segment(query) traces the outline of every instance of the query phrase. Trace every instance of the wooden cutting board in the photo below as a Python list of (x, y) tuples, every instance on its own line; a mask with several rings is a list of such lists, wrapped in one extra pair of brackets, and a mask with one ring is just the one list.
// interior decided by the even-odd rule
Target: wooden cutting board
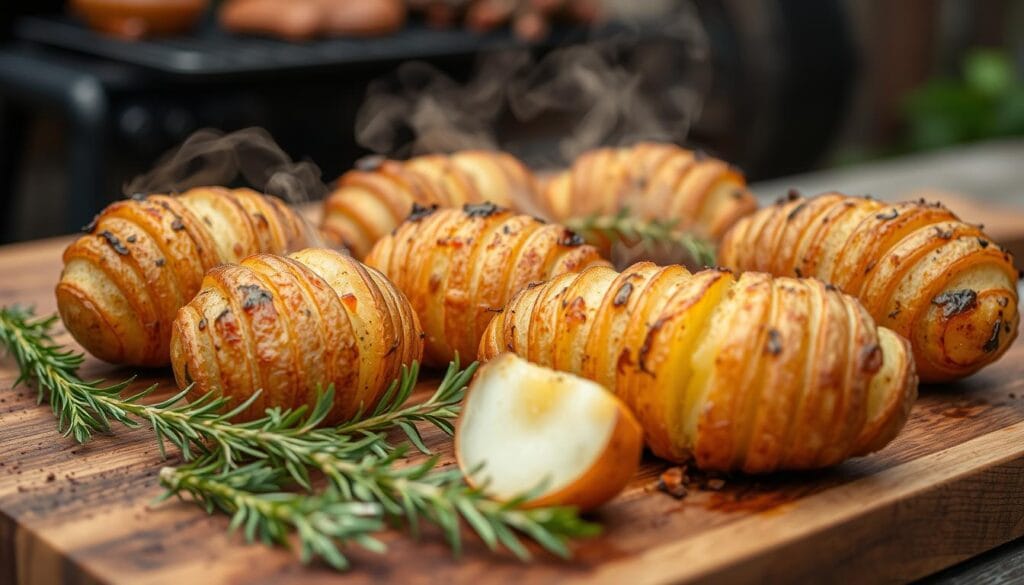
[[(885, 450), (826, 471), (728, 478), (721, 490), (696, 490), (679, 500), (655, 490), (656, 478), (667, 465), (649, 457), (628, 490), (593, 516), (606, 527), (603, 536), (574, 545), (574, 560), (565, 562), (539, 555), (537, 563), (523, 564), (506, 555), (490, 554), (472, 539), (462, 558), (454, 559), (433, 533), (416, 542), (397, 532), (384, 534), (390, 552), (381, 556), (353, 549), (354, 568), (345, 582), (594, 582), (639, 584), (669, 582), (809, 582), (827, 575), (832, 582), (905, 581), (929, 574), (1024, 534), (1024, 338), (1019, 338), (1002, 361), (961, 383), (923, 388), (905, 431)], [(163, 462), (148, 429), (121, 430), (81, 446), (56, 434), (51, 411), (24, 388), (9, 389), (17, 374), (10, 359), (0, 362), (0, 584), (109, 583), (225, 583), (266, 584), (336, 582), (344, 578), (318, 565), (302, 566), (290, 552), (243, 543), (240, 537), (226, 535), (227, 518), (207, 515), (190, 503), (150, 504), (160, 492), (156, 475)], [(60, 271), (60, 255), (67, 238), (0, 247), (0, 304), (34, 303), (42, 315), (55, 310), (52, 289)], [(991, 234), (1007, 244), (1024, 242), (1024, 216), (999, 213), (1000, 227)], [(83, 375), (120, 379), (135, 373), (87, 360)], [(158, 380), (173, 389), (168, 370), (147, 371), (138, 386)], [(451, 462), (449, 441), (430, 432), (427, 441)], [(966, 219), (992, 212), (949, 201)]]

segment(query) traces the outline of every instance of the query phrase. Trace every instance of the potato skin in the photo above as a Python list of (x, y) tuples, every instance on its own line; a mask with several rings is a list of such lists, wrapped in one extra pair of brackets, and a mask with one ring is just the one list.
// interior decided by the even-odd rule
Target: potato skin
[(965, 223), (939, 204), (929, 204), (922, 200), (891, 205), (870, 199), (831, 193), (808, 199), (793, 196), (738, 222), (722, 241), (719, 262), (736, 270), (752, 270), (822, 279), (859, 298), (878, 324), (888, 327), (909, 340), (921, 379), (927, 382), (951, 381), (971, 374), (998, 359), (1014, 341), (1019, 327), (1017, 276), (1010, 254), (989, 239), (978, 226)]
[(378, 272), (339, 252), (323, 249), (306, 249), (287, 257), (265, 254), (252, 255), (238, 264), (218, 266), (208, 273), (197, 296), (179, 311), (172, 330), (171, 355), (176, 382), (182, 389), (194, 383), (188, 397), (193, 400), (211, 391), (223, 393), (237, 405), (262, 388), (259, 397), (237, 420), (254, 420), (270, 407), (294, 408), (314, 404), (318, 389), (335, 385), (334, 407), (325, 422), (332, 423), (351, 418), (361, 406), (372, 408), (391, 381), (399, 376), (402, 365), (421, 359), (423, 343), (419, 322), (405, 297)]
[[(592, 267), (578, 274), (563, 275), (517, 294), (489, 325), (480, 344), (481, 360), (510, 350), (536, 363), (588, 377), (610, 388), (628, 404), (644, 428), (646, 442), (656, 455), (674, 461), (693, 461), (702, 469), (737, 470), (753, 473), (825, 467), (882, 448), (904, 424), (916, 395), (917, 381), (907, 342), (887, 329), (877, 327), (859, 302), (820, 282), (749, 273), (736, 277), (728, 271), (708, 270), (693, 274), (678, 266), (660, 267), (640, 262), (618, 274), (608, 267)], [(569, 343), (583, 343), (582, 357), (570, 360), (564, 347)]]
[(556, 221), (595, 214), (608, 215), (627, 208), (635, 216), (647, 219), (674, 220), (676, 228), (697, 233), (716, 241), (740, 218), (756, 210), (756, 200), (747, 190), (744, 176), (735, 168), (720, 160), (667, 143), (642, 142), (626, 148), (600, 148), (585, 152), (574, 161), (571, 167), (549, 179), (540, 190), (540, 201), (546, 216)]
[(420, 210), (390, 235), (379, 240), (366, 259), (367, 264), (380, 270), (406, 294), (420, 319), (427, 337), (425, 363), (437, 366), (446, 364), (458, 354), (465, 361), (475, 357), (481, 337), (490, 320), (520, 288), (566, 273), (578, 271), (592, 265), (608, 265), (593, 246), (584, 244), (579, 236), (559, 225), (545, 223), (532, 217), (513, 213), (489, 203), (464, 205), (461, 209)]
[(254, 252), (285, 253), (308, 245), (313, 237), (297, 214), (280, 200), (245, 189), (230, 190), (216, 187), (193, 189), (180, 196), (153, 195), (115, 202), (101, 212), (85, 234), (64, 250), (64, 269), (55, 291), (59, 312), (69, 332), (90, 353), (106, 362), (144, 366), (164, 366), (168, 364), (171, 327), (178, 309), (195, 295), (206, 271), (225, 262), (235, 262)]
[(448, 155), (436, 154), (418, 156), (403, 162), (372, 157), (363, 161), (340, 178), (336, 188), (326, 200), (322, 229), (327, 236), (347, 247), (356, 258), (364, 259), (374, 243), (391, 232), (409, 215), (414, 203), (423, 207), (458, 207), (464, 204), (490, 201), (502, 206), (513, 206), (528, 212), (537, 190), (534, 175), (515, 157), (499, 151), (467, 150)]

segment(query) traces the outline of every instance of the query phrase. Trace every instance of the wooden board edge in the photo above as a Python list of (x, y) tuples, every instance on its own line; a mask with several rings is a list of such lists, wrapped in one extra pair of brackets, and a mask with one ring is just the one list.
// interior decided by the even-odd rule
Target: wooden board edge
[[(590, 583), (629, 583), (633, 585), (698, 582), (761, 583), (821, 581), (851, 583), (904, 582), (927, 575), (1024, 535), (1024, 421), (950, 448), (784, 506), (785, 510), (772, 510), (684, 540), (668, 543), (631, 558), (602, 566), (580, 579)], [(769, 545), (764, 534), (774, 534)], [(1007, 452), (1007, 445), (1018, 447)]]

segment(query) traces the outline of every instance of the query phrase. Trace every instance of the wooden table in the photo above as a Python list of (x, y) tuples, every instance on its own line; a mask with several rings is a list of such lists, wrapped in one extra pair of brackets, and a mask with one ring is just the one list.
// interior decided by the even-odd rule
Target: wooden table
[[(885, 450), (826, 471), (729, 478), (720, 491), (695, 491), (679, 501), (653, 488), (665, 464), (649, 457), (628, 490), (593, 517), (605, 525), (603, 536), (574, 545), (575, 557), (568, 563), (541, 556), (535, 564), (522, 564), (506, 555), (491, 554), (472, 541), (462, 559), (454, 560), (433, 533), (416, 542), (394, 531), (383, 536), (390, 549), (383, 557), (353, 549), (354, 571), (346, 577), (352, 582), (596, 582), (638, 584), (675, 581), (804, 582), (822, 579), (838, 582), (904, 581), (931, 574), (1024, 534), (1024, 339), (1019, 339), (999, 363), (958, 384), (923, 388), (905, 431)], [(10, 359), (0, 362), (0, 583), (315, 583), (342, 579), (322, 566), (303, 567), (289, 552), (242, 543), (240, 537), (226, 535), (227, 518), (207, 515), (191, 504), (172, 502), (153, 507), (149, 503), (161, 492), (155, 476), (163, 463), (148, 429), (121, 430), (81, 446), (57, 434), (47, 405), (38, 406), (30, 389), (8, 390), (17, 373)], [(54, 310), (52, 289), (60, 271), (60, 254), (66, 238), (0, 247), (0, 304), (34, 303), (42, 315)], [(117, 380), (131, 374), (89, 359), (82, 373)], [(141, 384), (157, 378), (170, 390), (169, 371), (145, 371)], [(450, 459), (448, 442), (432, 434), (429, 441)]]

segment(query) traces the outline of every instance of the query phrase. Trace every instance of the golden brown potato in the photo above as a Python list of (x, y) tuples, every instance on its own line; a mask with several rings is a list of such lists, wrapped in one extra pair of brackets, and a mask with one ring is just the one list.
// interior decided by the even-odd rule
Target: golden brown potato
[(409, 215), (414, 203), (424, 207), (458, 207), (466, 203), (479, 203), (490, 201), (502, 206), (523, 206), (518, 202), (530, 202), (535, 196), (536, 186), (532, 173), (515, 158), (505, 153), (479, 150), (468, 150), (449, 155), (424, 155), (402, 162), (373, 157), (364, 158), (356, 168), (341, 177), (335, 190), (326, 200), (322, 229), (330, 237), (349, 248), (356, 258), (365, 258), (374, 243), (391, 232)]
[(235, 262), (257, 252), (286, 253), (314, 243), (302, 219), (279, 199), (244, 189), (209, 188), (195, 188), (180, 196), (152, 195), (111, 203), (85, 230), (89, 232), (64, 250), (64, 267), (56, 292), (58, 310), (68, 330), (83, 347), (98, 358), (113, 363), (146, 366), (168, 365), (171, 325), (179, 308), (195, 296), (206, 270), (226, 262)]
[(222, 392), (238, 405), (261, 388), (263, 393), (238, 418), (245, 421), (261, 416), (268, 407), (295, 408), (314, 403), (318, 389), (335, 386), (334, 407), (325, 422), (332, 423), (351, 418), (360, 407), (373, 408), (391, 381), (398, 377), (402, 365), (421, 359), (423, 343), (419, 322), (403, 294), (377, 271), (333, 250), (306, 249), (286, 257), (264, 254), (250, 256), (237, 265), (222, 265), (208, 272), (198, 295), (177, 313), (171, 343), (171, 356), (175, 377), (180, 388), (194, 384), (189, 396), (192, 400), (212, 391)]
[(726, 236), (720, 251), (720, 264), (736, 269), (820, 278), (859, 298), (876, 322), (906, 337), (911, 343), (918, 373), (924, 381), (948, 381), (968, 375), (1001, 357), (1017, 335), (1019, 322), (1016, 274), (1010, 254), (989, 239), (978, 226), (964, 223), (943, 206), (919, 201), (892, 205), (865, 198), (831, 193), (805, 200), (795, 195), (740, 221)]
[(815, 280), (776, 278), (760, 273), (746, 273), (737, 278), (727, 271), (710, 269), (692, 275), (680, 266), (657, 267), (650, 263), (637, 263), (620, 274), (606, 267), (593, 267), (520, 292), (490, 324), (481, 342), (480, 355), (485, 360), (509, 350), (539, 364), (590, 378), (613, 391), (629, 405), (644, 429), (646, 442), (655, 454), (673, 461), (693, 460), (702, 469), (756, 472), (824, 467), (879, 449), (890, 441), (904, 424), (916, 394), (917, 380), (906, 341), (891, 331), (877, 326), (856, 300)]
[(589, 151), (577, 158), (569, 169), (550, 178), (541, 189), (541, 204), (549, 218), (556, 221), (596, 214), (609, 216), (625, 208), (639, 218), (673, 221), (676, 229), (693, 232), (717, 241), (733, 223), (756, 209), (756, 201), (747, 189), (744, 176), (725, 162), (671, 144), (644, 142), (627, 148), (602, 148)]
[(521, 288), (565, 273), (578, 271), (595, 264), (607, 265), (594, 247), (584, 244), (579, 236), (559, 225), (548, 224), (529, 216), (516, 214), (489, 203), (464, 206), (460, 209), (418, 209), (395, 233), (380, 240), (366, 259), (367, 264), (381, 270), (407, 295), (422, 323), (426, 336), (426, 364), (445, 365), (458, 353), (465, 361), (474, 358), (483, 332), (492, 316)]

